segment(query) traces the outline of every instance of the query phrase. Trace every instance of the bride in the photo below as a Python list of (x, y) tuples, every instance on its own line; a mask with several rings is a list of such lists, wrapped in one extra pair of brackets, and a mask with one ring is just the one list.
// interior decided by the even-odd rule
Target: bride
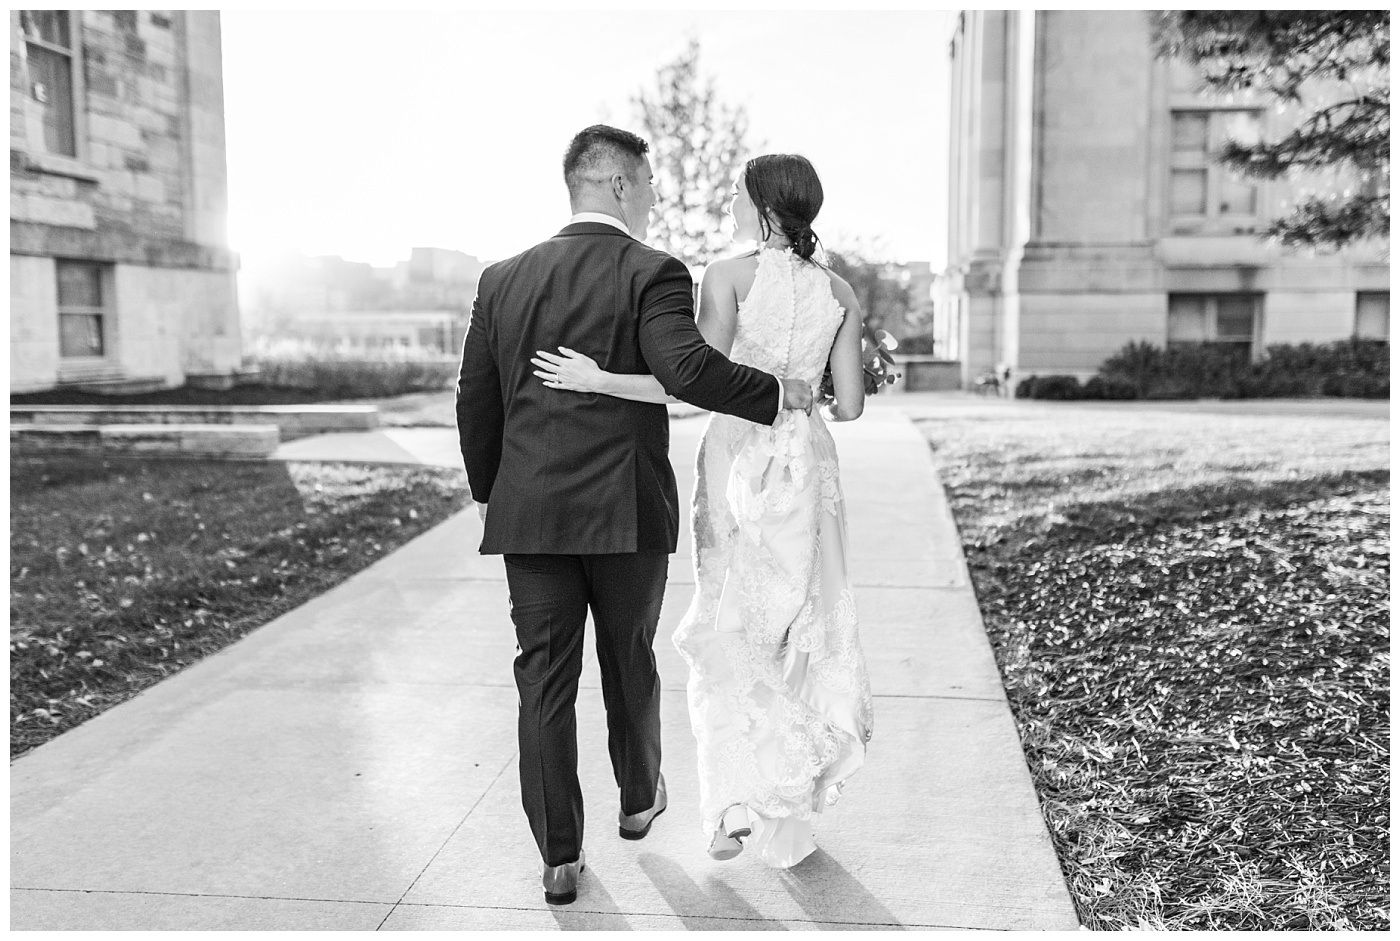
[[(698, 743), (702, 821), (714, 859), (734, 858), (748, 842), (767, 864), (785, 869), (814, 851), (812, 816), (836, 800), (845, 781), (862, 765), (872, 729), (872, 700), (846, 566), (846, 530), (836, 451), (825, 422), (856, 420), (864, 408), (860, 307), (849, 284), (813, 259), (817, 240), (811, 226), (823, 201), (823, 189), (811, 163), (801, 156), (777, 154), (750, 159), (736, 180), (729, 208), (739, 241), (756, 240), (758, 250), (710, 264), (702, 279), (698, 326), (708, 343), (736, 361), (788, 378), (806, 379), (816, 389), (828, 364), (835, 394), (814, 417), (800, 411), (784, 411), (770, 428), (720, 413), (711, 414), (696, 457), (697, 480), (692, 509), (697, 591), (672, 640), (690, 667), (688, 686), (691, 726)], [(591, 358), (561, 347), (558, 354), (540, 351), (532, 361), (546, 386), (650, 402), (673, 402), (653, 376), (605, 373)]]

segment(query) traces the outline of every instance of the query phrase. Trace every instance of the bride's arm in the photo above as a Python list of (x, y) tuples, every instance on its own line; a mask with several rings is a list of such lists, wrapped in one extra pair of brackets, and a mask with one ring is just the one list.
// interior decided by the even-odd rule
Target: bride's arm
[(650, 403), (674, 403), (680, 400), (667, 394), (659, 381), (652, 374), (627, 374), (613, 373), (602, 370), (592, 358), (561, 346), (559, 355), (540, 350), (530, 362), (537, 368), (534, 374), (543, 380), (546, 387), (568, 391), (597, 393), (634, 401)]
[(849, 421), (860, 417), (863, 411), (865, 396), (865, 388), (861, 333), (863, 326), (862, 311), (853, 291), (844, 280), (832, 274), (833, 295), (845, 310), (844, 319), (836, 334), (829, 359), (835, 400), (825, 408), (827, 416), (833, 421)]
[[(589, 356), (561, 347), (559, 355), (540, 350), (531, 362), (537, 368), (534, 374), (548, 387), (567, 391), (590, 392), (646, 403), (675, 403), (681, 400), (667, 394), (659, 381), (651, 374), (622, 374), (603, 371)], [(737, 298), (727, 265), (721, 262), (708, 266), (702, 279), (700, 304), (697, 325), (707, 344), (727, 356), (731, 352), (737, 321)]]
[(733, 259), (711, 263), (706, 269), (702, 278), (697, 325), (706, 343), (726, 356), (730, 356), (737, 325), (738, 301), (731, 270)]

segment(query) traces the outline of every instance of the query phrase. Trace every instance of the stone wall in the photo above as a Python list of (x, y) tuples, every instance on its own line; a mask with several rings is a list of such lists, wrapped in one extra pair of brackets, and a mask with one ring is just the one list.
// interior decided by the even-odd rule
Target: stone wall
[(1139, 243), (1148, 238), (1147, 178), (1149, 166), (1148, 103), (1153, 67), (1148, 15), (1109, 11), (1057, 11), (1041, 15), (1020, 14), (1028, 23), (1034, 16), (1037, 33), (1035, 141), (1036, 182), (1031, 199), (1032, 239), (1038, 242), (1108, 244)]
[(58, 345), (57, 289), (53, 258), (12, 255), (10, 259), (10, 389), (17, 392), (48, 389), (57, 381), (59, 364)]
[[(227, 191), (219, 17), (216, 11), (79, 11), (70, 14), (80, 52), (75, 63), (77, 156), (47, 153), (33, 95), (19, 11), (11, 11), (11, 388), (41, 388), (89, 375), (105, 379), (151, 380), (179, 384), (187, 374), (230, 373), (238, 368), (240, 357), (234, 257), (226, 245)], [(65, 374), (58, 357), (54, 257), (110, 264), (110, 323), (105, 365)]]
[(232, 271), (116, 264), (112, 270), (111, 287), (118, 302), (106, 339), (108, 356), (103, 364), (65, 362), (58, 356), (58, 306), (54, 258), (11, 255), (10, 388), (14, 393), (48, 389), (61, 382), (129, 380), (178, 387), (190, 376), (227, 375), (235, 369), (242, 358)]
[(953, 44), (948, 267), (939, 287), (964, 313), (964, 380), (969, 382), (995, 362), (1011, 363), (1016, 376), (1062, 372), (1086, 376), (1131, 340), (1166, 344), (1168, 300), (1171, 293), (1253, 293), (1261, 296), (1256, 334), (1257, 349), (1274, 343), (1327, 342), (1353, 334), (1358, 291), (1389, 291), (1389, 264), (1374, 246), (1334, 253), (1284, 252), (1252, 235), (1296, 193), (1288, 180), (1259, 185), (1254, 218), (1222, 217), (1184, 225), (1169, 214), (1173, 109), (1260, 108), (1265, 133), (1278, 137), (1297, 116), (1260, 101), (1221, 102), (1196, 94), (1180, 66), (1154, 59), (1148, 12), (1099, 10), (1026, 12), (964, 11)]

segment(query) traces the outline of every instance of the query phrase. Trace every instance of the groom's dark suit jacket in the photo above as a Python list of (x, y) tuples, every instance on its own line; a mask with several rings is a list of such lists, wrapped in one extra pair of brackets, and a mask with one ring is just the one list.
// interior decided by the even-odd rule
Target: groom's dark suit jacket
[(765, 372), (733, 363), (705, 343), (696, 326), (690, 273), (681, 262), (603, 223), (579, 222), (522, 254), (490, 266), (482, 273), (463, 350), (456, 405), (461, 448), (473, 498), (489, 505), (480, 551), (485, 554), (592, 554), (676, 551), (679, 513), (676, 483), (668, 457), (669, 427), (666, 406), (546, 388), (529, 361), (538, 349), (556, 353), (561, 345), (594, 358), (602, 369), (615, 373), (654, 374), (670, 394), (700, 407), (771, 425), (782, 401), (777, 379)]

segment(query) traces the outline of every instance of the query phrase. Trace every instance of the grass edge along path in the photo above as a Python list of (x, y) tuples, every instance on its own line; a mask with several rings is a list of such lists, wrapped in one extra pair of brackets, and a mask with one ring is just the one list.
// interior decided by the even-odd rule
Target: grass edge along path
[[(1389, 928), (1389, 473), (1350, 456), (1351, 440), (1334, 445), (1338, 471), (1300, 474), (1284, 454), (1272, 462), (1259, 453), (1205, 470), (1176, 439), (1163, 446), (1150, 426), (1134, 430), (1136, 444), (1095, 437), (1092, 429), (1036, 439), (1023, 418), (997, 429), (983, 422), (921, 421), (941, 469), (963, 540), (971, 574), (1051, 836), (1082, 921), (1088, 928), (1383, 929)], [(1209, 449), (1212, 435), (1248, 433), (1238, 421), (1213, 430), (1199, 417), (1187, 433)], [(1133, 478), (1149, 480), (1136, 494), (1104, 495)], [(1105, 420), (1108, 433), (1123, 432), (1121, 416)]]
[(120, 703), (331, 588), (471, 503), (461, 471), (430, 467), (325, 463), (233, 462), (54, 455), (11, 457), (11, 759)]

